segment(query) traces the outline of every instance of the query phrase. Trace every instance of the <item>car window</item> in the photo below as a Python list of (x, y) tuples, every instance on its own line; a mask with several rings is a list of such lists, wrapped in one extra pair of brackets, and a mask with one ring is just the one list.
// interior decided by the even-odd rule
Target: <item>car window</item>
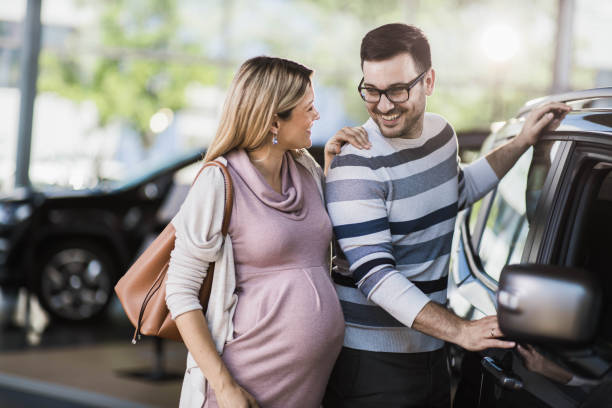
[[(581, 184), (585, 186), (584, 191), (572, 201), (571, 205), (578, 209), (566, 221), (566, 226), (563, 233), (568, 239), (567, 249), (555, 261), (569, 266), (588, 270), (595, 273), (600, 277), (604, 298), (603, 317), (601, 327), (601, 334), (608, 346), (609, 353), (609, 360), (612, 361), (612, 310), (612, 275), (609, 270), (612, 262), (612, 254), (610, 250), (610, 232), (612, 228), (612, 163), (606, 163), (592, 166), (586, 172), (590, 173), (590, 178)], [(586, 188), (592, 184), (594, 188)]]
[(482, 198), (471, 206), (468, 223), (468, 229), (471, 237), (475, 236), (474, 235), (475, 230), (478, 218), (482, 205), (484, 198)]
[(522, 255), (524, 246), (544, 184), (554, 158), (559, 150), (560, 142), (544, 141), (537, 144), (535, 149), (531, 148), (524, 154), (500, 182), (491, 205), (478, 250), (478, 254), (485, 272), (494, 279), (498, 281), (503, 266), (509, 263), (519, 263)]
[[(481, 213), (480, 215), (481, 210), (487, 211), (488, 205), (484, 204), (487, 202), (489, 196), (488, 194), (473, 204), (470, 209), (468, 221), (468, 230), (471, 238), (475, 237), (476, 230), (478, 223), (478, 219), (482, 217)], [(492, 150), (497, 145), (507, 141), (507, 137), (488, 137), (483, 143), (480, 155), (483, 155)], [(471, 241), (476, 248), (478, 246), (478, 242)]]
[(596, 199), (587, 210), (588, 216), (583, 243), (582, 261), (577, 265), (598, 274), (601, 278), (603, 293), (603, 304), (600, 335), (607, 346), (608, 354), (608, 361), (612, 361), (612, 275), (610, 271), (610, 265), (612, 261), (612, 256), (609, 245), (610, 233), (612, 226), (612, 170), (608, 170), (607, 174), (603, 180)]

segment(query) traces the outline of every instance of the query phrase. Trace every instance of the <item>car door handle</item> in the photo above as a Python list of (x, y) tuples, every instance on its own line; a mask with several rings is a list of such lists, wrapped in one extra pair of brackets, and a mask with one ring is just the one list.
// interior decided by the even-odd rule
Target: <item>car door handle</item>
[(502, 387), (511, 390), (519, 390), (523, 388), (523, 383), (521, 379), (515, 375), (510, 374), (505, 371), (490, 357), (485, 357), (481, 360), (481, 364), (485, 371), (492, 375), (496, 382)]

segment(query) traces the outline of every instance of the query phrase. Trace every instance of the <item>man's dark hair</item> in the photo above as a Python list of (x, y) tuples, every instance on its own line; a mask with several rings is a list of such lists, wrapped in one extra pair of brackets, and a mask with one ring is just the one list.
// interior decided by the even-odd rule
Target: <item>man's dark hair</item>
[(361, 58), (361, 66), (363, 67), (364, 61), (380, 61), (388, 59), (402, 53), (409, 53), (412, 57), (415, 63), (417, 70), (421, 72), (431, 68), (431, 56), (429, 43), (424, 33), (418, 28), (414, 26), (401, 23), (393, 23), (384, 25), (372, 30), (365, 35), (362, 41), (360, 54)]

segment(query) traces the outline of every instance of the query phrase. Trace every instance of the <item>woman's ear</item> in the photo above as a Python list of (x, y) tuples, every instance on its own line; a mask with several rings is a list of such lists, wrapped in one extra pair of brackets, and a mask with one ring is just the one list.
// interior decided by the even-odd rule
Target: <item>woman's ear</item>
[(270, 132), (274, 134), (278, 134), (280, 130), (280, 118), (276, 115), (275, 114), (272, 123), (270, 127)]

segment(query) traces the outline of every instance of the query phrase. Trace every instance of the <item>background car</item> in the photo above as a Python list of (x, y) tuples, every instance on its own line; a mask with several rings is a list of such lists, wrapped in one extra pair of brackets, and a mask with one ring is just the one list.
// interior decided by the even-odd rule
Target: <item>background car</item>
[[(91, 319), (103, 313), (113, 295), (114, 284), (131, 263), (147, 240), (164, 226), (178, 209), (197, 170), (203, 151), (200, 149), (146, 162), (138, 166), (138, 171), (121, 180), (100, 182), (95, 188), (83, 190), (68, 190), (49, 187), (41, 189), (21, 189), (6, 197), (0, 198), (0, 286), (25, 286), (38, 295), (41, 304), (52, 316), (67, 320), (76, 321)], [(181, 178), (179, 170), (189, 173)]]
[[(518, 134), (527, 114), (534, 106), (547, 101), (563, 101), (574, 107), (557, 130), (545, 133), (538, 143), (524, 154), (495, 189), (459, 217), (449, 280), (449, 307), (459, 316), (469, 319), (498, 314), (501, 329), (509, 337), (531, 351), (527, 358), (515, 350), (489, 350), (474, 354), (452, 346), (450, 362), (454, 376), (459, 380), (454, 407), (612, 407), (612, 88), (601, 88), (542, 98), (529, 103), (486, 140), (482, 150), (482, 155)], [(565, 385), (569, 377), (583, 381), (581, 386)]]

